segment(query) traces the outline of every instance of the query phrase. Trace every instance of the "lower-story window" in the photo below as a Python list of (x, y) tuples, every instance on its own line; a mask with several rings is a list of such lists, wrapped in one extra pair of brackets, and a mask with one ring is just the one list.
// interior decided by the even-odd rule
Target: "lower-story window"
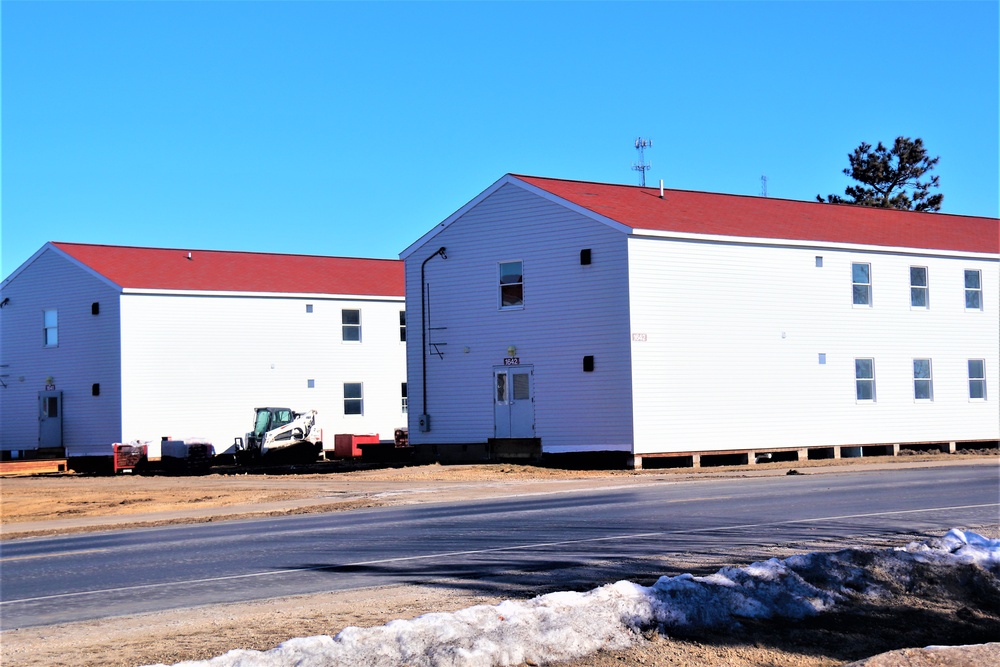
[(913, 359), (914, 396), (915, 400), (933, 400), (933, 390), (931, 368), (931, 359)]
[(404, 413), (408, 413), (407, 383), (403, 382), (405, 383), (401, 383), (401, 390), (402, 412)]
[(344, 415), (363, 415), (363, 390), (362, 383), (344, 383)]
[(969, 388), (969, 397), (973, 400), (986, 400), (986, 388), (985, 361), (982, 359), (969, 359), (968, 364)]
[(856, 397), (858, 401), (874, 402), (875, 396), (874, 361), (870, 358), (860, 358), (855, 359), (856, 379)]

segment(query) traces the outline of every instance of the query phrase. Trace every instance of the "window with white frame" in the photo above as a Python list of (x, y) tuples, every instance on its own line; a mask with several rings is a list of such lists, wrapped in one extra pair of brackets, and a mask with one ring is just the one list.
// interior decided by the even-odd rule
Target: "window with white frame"
[(55, 309), (45, 309), (43, 312), (43, 339), (45, 347), (54, 347), (58, 346), (58, 311)]
[(523, 308), (523, 264), (521, 261), (499, 263), (499, 296), (500, 308)]
[(925, 309), (929, 307), (928, 277), (927, 268), (910, 266), (910, 279), (911, 307)]
[(981, 272), (978, 270), (964, 270), (965, 282), (965, 308), (968, 310), (981, 310), (983, 302), (982, 295)]
[(875, 398), (875, 389), (874, 364), (872, 358), (855, 358), (856, 382), (856, 395), (857, 401), (874, 402)]
[(344, 415), (363, 415), (363, 390), (362, 383), (344, 383)]
[(914, 399), (928, 401), (933, 400), (932, 367), (930, 359), (913, 359), (913, 369)]
[(408, 383), (404, 382), (401, 385), (401, 398), (402, 412), (407, 414), (408, 409), (407, 384)]
[(971, 400), (986, 400), (986, 389), (985, 360), (981, 359), (968, 359), (968, 366), (969, 388), (969, 396)]
[(360, 310), (354, 310), (342, 309), (342, 340), (346, 342), (361, 342), (361, 325)]
[(864, 263), (852, 263), (852, 277), (853, 303), (856, 305), (871, 305), (872, 290), (870, 264)]
[(406, 314), (405, 310), (399, 312), (399, 339), (402, 343), (406, 341)]

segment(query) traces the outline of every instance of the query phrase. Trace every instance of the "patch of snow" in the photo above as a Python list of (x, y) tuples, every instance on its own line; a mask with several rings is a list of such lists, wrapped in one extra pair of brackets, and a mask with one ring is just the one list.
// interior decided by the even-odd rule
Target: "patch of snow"
[(829, 553), (812, 553), (722, 569), (710, 576), (663, 576), (649, 588), (625, 580), (584, 592), (556, 592), (528, 600), (476, 606), (451, 613), (430, 613), (411, 620), (398, 620), (376, 628), (347, 627), (337, 635), (292, 639), (268, 651), (236, 650), (209, 660), (177, 663), (177, 667), (289, 667), (300, 665), (371, 667), (406, 665), (413, 667), (496, 667), (574, 659), (605, 649), (623, 649), (633, 643), (644, 629), (733, 627), (743, 619), (800, 619), (826, 611), (850, 594), (879, 595), (866, 573), (875, 562), (903, 571), (919, 562), (943, 566), (975, 564), (1000, 576), (1000, 541), (953, 528), (945, 536), (877, 553), (853, 549)]

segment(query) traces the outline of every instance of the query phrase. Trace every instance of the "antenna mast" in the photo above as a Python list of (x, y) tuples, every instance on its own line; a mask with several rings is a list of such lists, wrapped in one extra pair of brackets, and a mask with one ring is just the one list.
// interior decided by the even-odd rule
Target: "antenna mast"
[(762, 174), (761, 179), (761, 197), (768, 197), (767, 186), (767, 176)]
[(644, 162), (644, 149), (651, 146), (652, 144), (651, 140), (643, 139), (640, 137), (635, 140), (635, 147), (638, 151), (639, 161), (637, 164), (633, 164), (632, 169), (640, 172), (641, 178), (641, 186), (644, 187), (646, 186), (645, 172), (651, 168), (651, 164)]

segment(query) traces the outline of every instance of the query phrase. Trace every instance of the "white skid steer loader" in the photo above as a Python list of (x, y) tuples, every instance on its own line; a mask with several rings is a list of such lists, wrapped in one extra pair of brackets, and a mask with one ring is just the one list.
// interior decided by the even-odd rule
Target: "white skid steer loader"
[(322, 429), (316, 427), (316, 410), (310, 410), (299, 413), (288, 408), (274, 407), (257, 407), (255, 411), (254, 431), (246, 433), (245, 439), (236, 436), (234, 444), (237, 461), (241, 463), (250, 463), (264, 460), (274, 461), (279, 459), (283, 461), (310, 462), (316, 461), (322, 449)]

